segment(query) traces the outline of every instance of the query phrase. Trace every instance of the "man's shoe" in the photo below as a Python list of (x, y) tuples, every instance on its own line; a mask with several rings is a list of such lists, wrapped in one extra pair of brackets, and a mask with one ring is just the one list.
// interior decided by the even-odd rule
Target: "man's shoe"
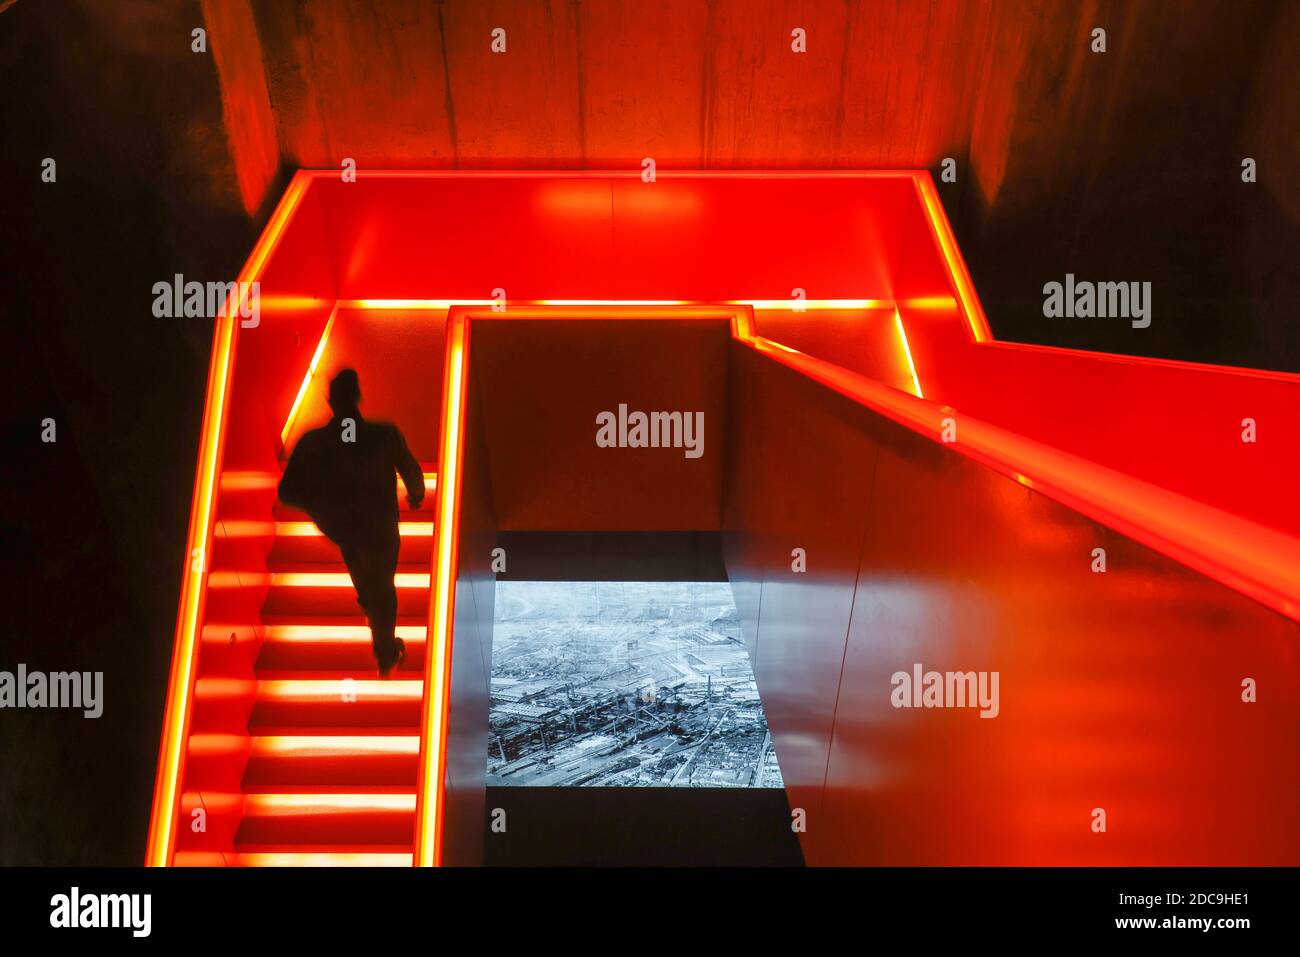
[(392, 658), (379, 661), (379, 674), (381, 678), (387, 678), (392, 671), (404, 663), (406, 655), (406, 648), (403, 640), (395, 637), (396, 653)]

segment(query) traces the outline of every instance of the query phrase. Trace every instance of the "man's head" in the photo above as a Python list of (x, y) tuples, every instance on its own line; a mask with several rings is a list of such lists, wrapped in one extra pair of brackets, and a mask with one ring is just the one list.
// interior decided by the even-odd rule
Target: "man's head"
[(361, 397), (358, 374), (352, 368), (345, 368), (336, 374), (329, 384), (328, 401), (331, 408), (336, 414), (343, 414), (357, 410)]

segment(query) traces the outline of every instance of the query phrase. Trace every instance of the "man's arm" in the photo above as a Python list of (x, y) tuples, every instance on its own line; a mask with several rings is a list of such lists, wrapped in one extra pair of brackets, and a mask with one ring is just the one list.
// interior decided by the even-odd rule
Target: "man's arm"
[(401, 477), (406, 489), (408, 501), (412, 508), (419, 508), (425, 494), (424, 477), (421, 466), (410, 451), (400, 430), (393, 425), (394, 460), (396, 468)]
[(307, 510), (312, 504), (315, 482), (308, 443), (300, 441), (290, 457), (278, 487), (278, 494), (281, 501), (292, 507)]

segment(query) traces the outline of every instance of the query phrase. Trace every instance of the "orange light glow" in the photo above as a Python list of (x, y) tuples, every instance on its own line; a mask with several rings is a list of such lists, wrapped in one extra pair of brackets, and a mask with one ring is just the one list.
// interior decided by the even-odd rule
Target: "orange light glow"
[(276, 867), (409, 867), (412, 863), (412, 855), (407, 853), (361, 852), (332, 852), (256, 852), (208, 855), (206, 860), (199, 858), (193, 862), (198, 866), (220, 866), (228, 863), (235, 866)]
[(545, 215), (563, 218), (582, 217), (589, 218), (607, 218), (613, 215), (616, 201), (624, 214), (656, 217), (687, 217), (697, 215), (701, 204), (699, 195), (690, 191), (648, 189), (623, 192), (616, 196), (613, 190), (600, 183), (584, 182), (580, 180), (557, 180), (539, 191), (535, 201), (539, 210)]
[[(408, 700), (421, 697), (423, 690), (423, 680), (329, 678), (325, 679), (273, 679), (256, 682), (259, 696), (270, 699), (304, 701), (309, 700), (337, 700), (344, 680), (350, 683), (346, 686), (354, 692), (358, 700)], [(234, 682), (226, 688), (218, 689), (227, 691), (232, 695), (246, 689), (248, 682), (237, 682), (233, 679), (226, 679)]]
[(323, 354), (338, 311), (337, 302), (330, 314), (307, 370), (291, 408), (281, 433), (281, 447), (286, 444), (294, 422)]
[(278, 485), (279, 477), (276, 473), (256, 471), (237, 471), (222, 472), (219, 482), (220, 491), (237, 491), (258, 490), (274, 488)]
[(917, 397), (924, 398), (910, 348), (899, 311), (895, 307), (894, 318), (901, 346), (913, 385), (914, 393)]
[(261, 295), (261, 309), (274, 309), (282, 311), (303, 310), (314, 310), (320, 306), (321, 301), (318, 297), (297, 295), (278, 294)]
[(968, 328), (975, 342), (986, 342), (994, 339), (962, 257), (954, 239), (951, 228), (929, 173), (915, 174), (914, 182), (928, 216), (933, 234), (943, 256), (957, 293)]
[(459, 491), (464, 432), (464, 406), (467, 386), (468, 322), (462, 312), (449, 315), (442, 410), (440, 472), (436, 518), (437, 534), (428, 636), (430, 645), (426, 658), (426, 680), (428, 691), (424, 700), (414, 862), (421, 867), (441, 864), (447, 722), (450, 705), (450, 675), (458, 535)]
[[(367, 625), (272, 625), (267, 630), (267, 640), (310, 643), (363, 643), (368, 646), (371, 641), (371, 633)], [(426, 626), (399, 626), (395, 629), (397, 636), (409, 641), (424, 640), (426, 633)]]
[[(218, 535), (227, 538), (285, 537), (290, 538), (324, 538), (324, 534), (311, 521), (287, 521), (281, 522), (232, 519), (223, 519), (219, 524)], [(427, 538), (433, 535), (433, 522), (399, 522), (399, 535), (403, 538)]]
[[(316, 572), (278, 572), (270, 574), (269, 578), (271, 586), (296, 587), (353, 587), (353, 583), (349, 574), (345, 572), (336, 573)], [(396, 588), (428, 588), (430, 584), (430, 575), (426, 573), (397, 573), (394, 577)]]
[[(323, 534), (313, 522), (290, 521), (275, 523), (275, 533), (280, 536), (289, 537), (301, 537), (324, 538)], [(399, 522), (399, 536), (406, 538), (432, 537), (433, 532), (433, 522)], [(228, 522), (226, 526), (237, 524)], [(247, 523), (260, 525), (265, 523)]]
[(893, 308), (895, 301), (883, 299), (807, 299), (803, 300), (789, 299), (766, 299), (762, 300), (731, 300), (726, 304), (735, 305), (747, 305), (756, 310), (797, 312), (851, 310), (861, 311), (879, 308)]
[(248, 794), (243, 813), (263, 817), (273, 817), (280, 814), (302, 814), (304, 810), (325, 813), (333, 811), (415, 811), (415, 794)]
[(276, 535), (277, 523), (272, 521), (238, 520), (224, 519), (219, 522), (216, 532), (219, 537), (230, 538), (246, 538), (269, 537)]
[(608, 217), (612, 215), (612, 190), (598, 183), (567, 182), (560, 181), (548, 184), (537, 193), (534, 201), (542, 214), (563, 217)]
[[(794, 311), (796, 306), (802, 306), (804, 311), (864, 310), (894, 307), (894, 299), (810, 299), (806, 300), (780, 299), (750, 299), (724, 300), (720, 302), (684, 300), (617, 299), (542, 299), (538, 300), (504, 300), (507, 313), (511, 308), (546, 307), (669, 307), (688, 306), (711, 307), (722, 305), (745, 305), (756, 309)], [(337, 305), (341, 308), (375, 310), (447, 310), (454, 306), (477, 307), (497, 305), (498, 300), (378, 299), (339, 300)]]
[(519, 305), (530, 306), (596, 307), (605, 306), (663, 306), (686, 305), (686, 301), (674, 300), (587, 300), (565, 299), (547, 299), (528, 302), (520, 302)]
[(374, 310), (400, 310), (404, 309), (427, 310), (446, 310), (455, 305), (492, 305), (495, 300), (455, 300), (433, 299), (377, 299), (365, 298), (363, 299), (339, 300), (338, 306), (344, 308)]
[[(362, 753), (368, 754), (413, 755), (419, 751), (419, 738), (415, 735), (270, 735), (252, 737), (250, 755), (261, 758), (276, 757), (321, 757)], [(292, 795), (279, 794), (255, 796), (280, 799), (283, 804), (294, 798), (303, 798), (305, 803), (352, 798), (402, 797), (402, 795), (351, 795), (329, 794)], [(241, 744), (250, 741), (249, 737), (219, 736), (224, 737), (236, 737)], [(415, 800), (411, 795), (412, 809)], [(196, 740), (203, 736), (195, 735)]]
[(207, 588), (212, 589), (243, 588), (259, 587), (269, 582), (270, 577), (268, 572), (246, 569), (242, 571), (230, 570), (221, 570), (210, 572), (207, 577)]
[(957, 308), (957, 300), (950, 296), (926, 296), (902, 299), (899, 303), (909, 309), (918, 310), (952, 310)]

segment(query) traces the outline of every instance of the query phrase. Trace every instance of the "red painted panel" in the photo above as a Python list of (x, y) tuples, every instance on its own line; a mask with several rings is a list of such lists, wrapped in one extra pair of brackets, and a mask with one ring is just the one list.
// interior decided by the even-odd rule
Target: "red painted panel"
[[(819, 847), (819, 863), (1064, 865), (1297, 864), (1300, 823), (1292, 798), (1300, 778), (1294, 757), (1300, 726), (1297, 624), (1032, 492), (893, 425), (883, 440), (836, 715), (823, 826), (837, 838)], [(891, 676), (919, 663), (927, 670), (999, 672), (999, 715), (985, 720), (975, 710), (893, 708)], [(1270, 691), (1252, 705), (1241, 700), (1245, 677)], [(1106, 573), (1091, 571), (1094, 547), (1106, 548)], [(1097, 807), (1106, 811), (1106, 833), (1091, 829)]]
[(698, 300), (789, 299), (798, 286), (809, 299), (890, 298), (894, 276), (887, 264), (911, 213), (917, 212), (912, 182), (907, 176), (858, 179), (761, 178), (703, 179), (672, 173), (660, 175), (654, 184), (624, 179), (613, 182), (614, 276), (618, 291), (609, 297)]
[[(1300, 734), (1297, 624), (924, 437), (839, 397), (817, 396), (816, 387), (764, 356), (733, 361), (733, 388), (753, 412), (777, 407), (802, 428), (737, 429), (728, 474), (728, 568), (747, 583), (764, 574), (758, 618), (757, 677), (794, 805), (807, 800), (806, 859), (816, 864), (1183, 864), (1296, 863), (1300, 821), (1289, 798), (1300, 779), (1292, 754)], [(999, 672), (999, 715), (988, 720), (969, 709), (893, 708), (891, 676), (918, 663), (926, 670)], [(800, 533), (840, 515), (840, 528), (810, 555), (807, 577), (789, 574), (765, 530), (785, 515), (798, 514), (799, 482), (818, 505), (796, 523)], [(854, 511), (871, 508), (858, 572), (843, 575)], [(810, 461), (811, 454), (841, 463), (833, 480), (814, 468), (793, 482), (770, 464)], [(1243, 703), (1241, 681), (1248, 676), (1273, 692), (1255, 704)], [(1092, 548), (1107, 549), (1107, 573), (1091, 572)], [(1091, 831), (1093, 808), (1107, 810), (1107, 833)], [(845, 592), (852, 604), (852, 623), (846, 630)], [(830, 551), (829, 566), (814, 561), (819, 551)], [(844, 479), (875, 475), (854, 488)], [(833, 710), (834, 735), (824, 736)]]
[[(899, 306), (926, 398), (977, 418), (1292, 535), (1300, 534), (1300, 502), (1293, 493), (1294, 476), (1300, 471), (1300, 376), (998, 343), (973, 344), (962, 333), (951, 309), (914, 307), (904, 300)], [(823, 357), (871, 375), (874, 357), (843, 337), (823, 351)], [(1243, 419), (1255, 419), (1258, 441), (1242, 442)], [(1115, 322), (1111, 320), (1055, 320), (1065, 322)]]
[(550, 178), (360, 176), (352, 184), (327, 174), (313, 183), (327, 204), (329, 230), (342, 298), (486, 300), (500, 287), (511, 300), (574, 299), (726, 300), (789, 298), (797, 286), (811, 299), (890, 298), (899, 280), (911, 296), (947, 291), (940, 260), (931, 243), (925, 256), (904, 265), (916, 275), (904, 278), (889, 263), (908, 236), (927, 229), (912, 180), (906, 173), (843, 179), (784, 176), (730, 178), (663, 172), (654, 183), (643, 183), (636, 174), (590, 174)]
[[(758, 585), (756, 633), (749, 650), (792, 807), (818, 821), (834, 710), (875, 463), (875, 449), (858, 441), (842, 411), (852, 402), (738, 344), (733, 346), (730, 390), (732, 434), (728, 449), (724, 545), (731, 581), (746, 583), (736, 592), (743, 625), (752, 613), (742, 606), (746, 591)], [(831, 837), (822, 827), (803, 835), (806, 856), (810, 842)]]
[[(475, 319), (471, 360), (483, 396), (486, 437), (497, 516), (501, 530), (611, 531), (717, 530), (720, 522), (725, 388), (729, 331), (726, 321), (689, 319), (541, 320)], [(617, 414), (620, 403), (632, 410), (704, 413), (703, 455), (687, 458), (684, 448), (598, 448), (596, 415), (606, 410)]]
[(586, 297), (607, 298), (609, 270), (608, 184), (599, 180), (467, 179), (395, 179), (362, 176), (353, 184), (326, 177), (316, 183), (329, 206), (330, 234), (342, 298), (434, 298), (463, 301), (493, 299), (493, 289), (502, 288), (510, 299), (577, 297), (576, 288)]

